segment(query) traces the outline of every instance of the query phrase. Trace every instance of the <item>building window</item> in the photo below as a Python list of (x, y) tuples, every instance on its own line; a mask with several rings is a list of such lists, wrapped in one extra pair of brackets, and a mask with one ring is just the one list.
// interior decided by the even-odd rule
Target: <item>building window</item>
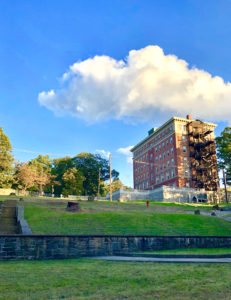
[(174, 165), (174, 159), (172, 157), (171, 162), (171, 164)]
[(187, 164), (187, 157), (184, 157), (184, 163)]
[(156, 184), (160, 183), (159, 182), (159, 176), (156, 176)]
[(164, 180), (164, 174), (162, 172), (161, 177), (161, 182), (165, 181)]
[(163, 152), (163, 158), (165, 158), (165, 152)]
[(171, 165), (170, 164), (169, 159), (167, 162), (167, 166)]
[(154, 178), (154, 174), (152, 173), (151, 173), (151, 178), (152, 182)]
[(161, 160), (161, 153), (159, 156), (159, 160)]
[(168, 138), (166, 141), (166, 146), (168, 146)]
[(149, 186), (149, 181), (147, 181), (146, 183), (147, 189)]
[(170, 140), (170, 144), (172, 144), (173, 140), (171, 136)]
[(153, 169), (153, 163), (151, 163), (151, 169)]
[(170, 126), (169, 129), (170, 133), (172, 130), (172, 126)]
[(171, 154), (173, 154), (173, 147), (171, 147)]
[(187, 150), (186, 146), (183, 146), (183, 152), (186, 153), (187, 151)]
[(185, 173), (184, 171), (186, 177), (190, 176), (189, 175), (189, 169), (185, 169)]
[(155, 152), (157, 152), (157, 147), (155, 147)]
[(166, 172), (166, 180), (169, 180), (170, 179), (169, 172)]
[(153, 158), (153, 154), (151, 152), (150, 156), (150, 160), (154, 159)]
[(163, 168), (164, 170), (166, 167), (164, 163)]
[(153, 145), (151, 142), (150, 147), (151, 150), (153, 146)]
[(163, 141), (162, 146), (163, 149), (165, 147), (165, 143)]
[(159, 150), (161, 150), (161, 144), (159, 144)]
[(167, 156), (169, 156), (169, 150), (167, 150)]
[(182, 141), (185, 142), (186, 140), (186, 136), (184, 134), (182, 137)]
[(189, 182), (186, 182), (186, 187), (189, 188)]
[(175, 170), (173, 168), (171, 172), (172, 177), (176, 176), (175, 175)]

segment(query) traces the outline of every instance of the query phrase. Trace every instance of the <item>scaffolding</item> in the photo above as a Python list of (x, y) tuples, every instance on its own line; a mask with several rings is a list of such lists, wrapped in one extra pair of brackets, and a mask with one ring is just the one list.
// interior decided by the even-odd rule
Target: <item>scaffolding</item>
[(205, 123), (199, 120), (195, 120), (197, 121), (192, 121), (187, 124), (187, 128), (189, 139), (189, 145), (190, 159), (191, 169), (192, 187), (197, 188), (204, 189), (208, 191), (217, 191), (219, 186), (219, 182), (217, 164), (215, 142), (214, 137), (210, 135), (213, 132), (207, 123)]

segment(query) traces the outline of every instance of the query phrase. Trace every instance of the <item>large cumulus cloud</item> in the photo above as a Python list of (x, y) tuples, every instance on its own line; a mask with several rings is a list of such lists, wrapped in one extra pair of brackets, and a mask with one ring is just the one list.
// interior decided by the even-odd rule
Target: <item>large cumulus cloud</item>
[(57, 113), (69, 113), (77, 117), (82, 118), (89, 122), (94, 122), (100, 120), (114, 119), (133, 120), (147, 120), (151, 119), (158, 120), (174, 115), (183, 116), (188, 113), (192, 113), (194, 117), (211, 120), (222, 120), (226, 121), (230, 119), (231, 107), (231, 82), (225, 83), (222, 78), (217, 76), (213, 77), (207, 72), (194, 68), (189, 68), (187, 62), (178, 58), (174, 55), (165, 55), (162, 49), (157, 46), (148, 46), (139, 50), (131, 50), (125, 60), (118, 61), (108, 56), (98, 56), (74, 63), (63, 76), (60, 89), (41, 92), (38, 97), (40, 104)]

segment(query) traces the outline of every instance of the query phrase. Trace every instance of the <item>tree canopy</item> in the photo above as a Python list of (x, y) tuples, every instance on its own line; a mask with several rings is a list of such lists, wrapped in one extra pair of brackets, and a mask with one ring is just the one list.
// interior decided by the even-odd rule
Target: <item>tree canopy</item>
[(219, 169), (224, 169), (226, 173), (227, 184), (231, 185), (231, 127), (226, 127), (222, 132), (220, 136), (216, 138), (217, 154), (218, 161), (218, 165)]
[(11, 153), (12, 151), (12, 149), (10, 141), (8, 137), (3, 131), (2, 127), (0, 127), (0, 188), (10, 187), (12, 183), (13, 177), (12, 170), (13, 172), (13, 165), (12, 167), (13, 161), (13, 157)]
[[(53, 174), (56, 175), (56, 180), (62, 183), (60, 186), (56, 186), (56, 192), (66, 194), (68, 190), (70, 192), (71, 190), (73, 194), (96, 195), (98, 190), (98, 185), (100, 184), (100, 193), (102, 195), (104, 191), (102, 183), (109, 179), (109, 162), (96, 153), (96, 155), (88, 153), (81, 153), (72, 158), (67, 157), (54, 160), (53, 167)], [(116, 170), (112, 170), (112, 178), (118, 178), (119, 174)], [(100, 183), (99, 182), (99, 168), (100, 170)], [(74, 189), (74, 181), (76, 186), (76, 189)]]

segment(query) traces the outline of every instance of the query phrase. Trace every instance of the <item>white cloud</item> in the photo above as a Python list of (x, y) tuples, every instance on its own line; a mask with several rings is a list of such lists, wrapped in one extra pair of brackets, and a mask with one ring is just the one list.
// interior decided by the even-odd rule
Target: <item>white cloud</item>
[(109, 153), (109, 151), (101, 150), (96, 150), (96, 153), (100, 154), (101, 156), (107, 159), (109, 158), (110, 151)]
[(195, 118), (200, 118), (210, 120), (221, 120), (225, 121), (230, 120), (231, 106), (231, 82), (225, 83), (222, 78), (217, 76), (213, 77), (207, 72), (194, 68), (190, 69), (186, 61), (179, 59), (174, 55), (165, 55), (162, 49), (157, 46), (148, 46), (139, 50), (131, 50), (125, 60), (118, 61), (108, 56), (98, 56), (74, 63), (62, 77), (62, 85), (59, 90), (55, 91), (41, 92), (38, 97), (40, 104), (52, 110), (57, 113), (67, 113), (86, 120), (91, 123), (98, 120), (115, 119), (132, 120), (132, 121), (153, 119), (159, 121), (173, 115), (184, 116), (190, 112)]
[(132, 154), (130, 150), (135, 146), (128, 146), (128, 147), (116, 149), (118, 150), (116, 151), (126, 156), (126, 161), (131, 164), (133, 163), (132, 156)]

